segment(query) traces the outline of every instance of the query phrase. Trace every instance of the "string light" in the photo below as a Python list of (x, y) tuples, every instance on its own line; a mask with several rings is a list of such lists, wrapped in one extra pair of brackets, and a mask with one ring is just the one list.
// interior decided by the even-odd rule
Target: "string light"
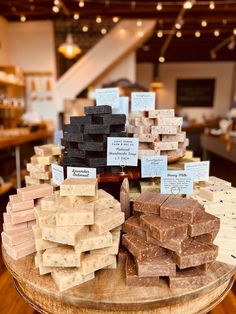
[(177, 31), (176, 33), (176, 37), (179, 38), (183, 37), (182, 36), (182, 32), (181, 31)]
[(54, 0), (54, 5), (57, 6), (60, 4), (60, 0)]
[(26, 18), (23, 14), (21, 17), (20, 15), (20, 20), (21, 22), (25, 22), (26, 20)]
[(78, 7), (82, 7), (80, 8), (84, 7), (85, 4), (83, 0), (82, 0), (80, 1), (79, 1), (78, 5), (80, 6)]
[(164, 63), (165, 61), (165, 60), (164, 56), (160, 56), (158, 60), (159, 60), (160, 63)]
[(158, 2), (156, 8), (157, 11), (161, 11), (163, 9), (162, 4), (161, 2)]
[(101, 30), (101, 34), (104, 35), (107, 33), (107, 29), (106, 28), (102, 28)]
[(112, 23), (117, 23), (119, 21), (119, 17), (115, 16), (114, 16), (112, 20), (114, 22)]
[(228, 45), (227, 46), (228, 50), (234, 50), (235, 46), (235, 38), (233, 35)]
[(58, 13), (60, 10), (58, 6), (54, 6), (53, 5), (52, 10), (54, 13)]
[(80, 16), (78, 13), (75, 13), (73, 16), (74, 21), (75, 20), (79, 20)]
[(209, 5), (209, 9), (214, 10), (215, 9), (215, 5), (214, 1), (210, 1)]
[(233, 30), (233, 34), (236, 35), (236, 28), (234, 29)]
[(136, 24), (138, 27), (141, 27), (143, 24), (141, 20), (138, 20)]
[(144, 36), (144, 32), (142, 31), (140, 31), (137, 33), (138, 37), (143, 37)]
[(102, 22), (102, 18), (99, 16), (97, 16), (96, 19), (96, 23), (100, 24)]
[(214, 30), (214, 35), (215, 37), (219, 37), (220, 35), (220, 31), (218, 30)]
[(163, 33), (160, 29), (157, 33), (157, 37), (160, 38), (164, 37), (163, 36)]
[(181, 29), (182, 25), (178, 22), (175, 23), (175, 28), (177, 29)]
[(122, 27), (119, 31), (121, 35), (125, 34), (126, 32), (127, 31), (123, 28)]
[(185, 1), (183, 5), (183, 8), (186, 9), (191, 9), (193, 5), (193, 2), (195, 1)]
[(143, 51), (149, 51), (150, 49), (151, 48), (147, 45), (145, 45), (142, 47)]
[(83, 32), (87, 32), (88, 30), (88, 26), (84, 25), (82, 28), (82, 30)]
[(198, 38), (202, 35), (201, 34), (200, 31), (196, 30), (198, 31), (195, 31), (195, 37)]
[(206, 20), (202, 20), (201, 22), (201, 26), (204, 27), (208, 26), (207, 25), (207, 21)]

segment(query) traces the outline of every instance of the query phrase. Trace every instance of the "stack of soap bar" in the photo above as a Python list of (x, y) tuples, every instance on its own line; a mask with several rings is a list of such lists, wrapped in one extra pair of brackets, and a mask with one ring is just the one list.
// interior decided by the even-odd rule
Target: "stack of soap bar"
[(31, 157), (31, 162), (26, 165), (27, 170), (29, 173), (26, 177), (25, 175), (25, 180), (26, 186), (33, 185), (35, 185), (43, 183), (51, 183), (52, 174), (51, 167), (51, 163), (58, 164), (60, 160), (61, 150), (60, 146), (53, 144), (45, 144), (47, 145), (36, 146), (34, 147), (35, 155)]
[(218, 261), (234, 265), (236, 265), (236, 251), (235, 247), (236, 235), (236, 188), (232, 187), (230, 182), (224, 180), (216, 177), (209, 177), (209, 181), (205, 182), (198, 187), (198, 194), (190, 197), (200, 202), (206, 211), (205, 216), (200, 216), (196, 218), (196, 228), (190, 226), (191, 232), (195, 234), (197, 239), (202, 241), (202, 239), (197, 233), (204, 228), (203, 225), (205, 220), (206, 220), (213, 215), (220, 219), (220, 230), (216, 236), (215, 228), (216, 222), (207, 223), (212, 227), (209, 231), (208, 236), (203, 238), (210, 243), (214, 242), (219, 248), (219, 252), (217, 258)]
[(7, 252), (12, 258), (17, 259), (21, 258), (35, 252), (35, 243), (34, 238), (33, 229), (35, 225), (35, 217), (34, 208), (36, 204), (39, 200), (45, 196), (49, 196), (53, 194), (53, 189), (51, 185), (45, 184), (40, 184), (42, 185), (37, 185), (18, 189), (16, 195), (9, 196), (9, 201), (7, 205), (7, 212), (3, 216), (4, 221), (3, 225), (2, 240), (3, 245)]
[[(125, 266), (126, 282), (129, 285), (157, 285), (159, 276), (164, 276), (169, 278), (170, 287), (181, 288), (194, 288), (199, 287), (205, 283), (207, 278), (206, 269), (205, 265), (213, 262), (216, 258), (219, 249), (209, 241), (209, 234), (215, 237), (219, 230), (220, 226), (220, 222), (218, 218), (205, 212), (203, 207), (197, 200), (182, 198), (175, 196), (163, 195), (153, 192), (144, 192), (134, 202), (134, 215), (124, 222), (123, 229), (124, 234), (122, 238), (122, 243), (132, 256), (127, 258)], [(156, 282), (150, 279), (155, 278)], [(199, 278), (197, 280), (197, 274), (199, 274)]]
[(129, 117), (129, 124), (127, 127), (127, 133), (131, 134), (135, 137), (138, 137), (140, 142), (139, 149), (139, 160), (144, 156), (151, 156), (166, 155), (172, 157), (181, 157), (183, 156), (188, 145), (188, 139), (186, 139), (186, 133), (181, 130), (183, 122), (183, 118), (179, 117), (175, 117), (174, 109), (165, 109), (163, 110), (153, 110), (145, 113), (147, 116), (133, 117)]
[(63, 144), (65, 147), (65, 152), (63, 158), (63, 165), (65, 166), (88, 167), (97, 168), (97, 173), (112, 172), (116, 172), (118, 168), (116, 167), (107, 167), (107, 137), (122, 137), (126, 136), (125, 132), (126, 115), (120, 114), (112, 114), (112, 108), (106, 105), (105, 106), (87, 107), (84, 108), (85, 116), (72, 116), (69, 124), (63, 126)]
[(94, 278), (96, 271), (103, 268), (116, 268), (116, 256), (118, 253), (120, 238), (120, 227), (124, 221), (124, 214), (121, 210), (120, 203), (115, 200), (113, 196), (103, 190), (98, 190), (96, 179), (66, 179), (60, 186), (60, 190), (55, 192), (51, 196), (43, 198), (35, 209), (37, 225), (33, 228), (37, 253), (35, 261), (36, 266), (39, 270), (40, 275), (51, 273), (52, 277), (61, 292), (65, 290)]

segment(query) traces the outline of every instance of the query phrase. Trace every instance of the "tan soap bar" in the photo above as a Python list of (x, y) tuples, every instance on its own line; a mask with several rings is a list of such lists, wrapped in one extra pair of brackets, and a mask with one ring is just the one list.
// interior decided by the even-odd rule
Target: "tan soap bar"
[(90, 280), (94, 279), (95, 275), (94, 276), (94, 272), (89, 274), (85, 275), (83, 273), (80, 269), (76, 268), (75, 268), (70, 269), (54, 270), (51, 274), (51, 275), (59, 290), (61, 292), (73, 287), (81, 284)]
[(114, 197), (105, 191), (101, 189), (99, 189), (98, 192), (98, 199), (94, 201), (94, 206), (95, 210), (101, 210), (112, 207), (113, 205)]
[(32, 172), (44, 172), (49, 171), (50, 167), (51, 166), (45, 165), (35, 164), (27, 163), (26, 166), (27, 171)]
[(42, 224), (46, 224), (50, 222), (56, 223), (55, 213), (48, 211), (42, 211), (40, 205), (34, 208), (35, 216), (37, 223), (40, 227)]
[(67, 227), (56, 227), (55, 225), (51, 224), (45, 225), (47, 224), (43, 225), (42, 226), (42, 238), (45, 240), (51, 241), (63, 244), (71, 245), (75, 245), (79, 240), (87, 234), (89, 230), (87, 226), (81, 226), (71, 227), (73, 226)]
[(170, 117), (172, 118), (164, 117), (158, 117), (157, 120), (157, 125), (160, 126), (179, 126), (183, 124), (183, 117)]
[(139, 142), (150, 143), (154, 142), (154, 141), (156, 142), (160, 140), (159, 137), (158, 133), (157, 135), (153, 134), (149, 133), (151, 134), (134, 134), (134, 137), (139, 138)]
[(33, 162), (42, 165), (49, 165), (53, 163), (57, 163), (57, 159), (53, 156), (32, 156), (36, 158), (33, 161), (31, 158), (31, 162)]
[(76, 253), (74, 248), (69, 246), (59, 246), (59, 247), (48, 249), (43, 253), (43, 266), (54, 267), (80, 267), (81, 263), (81, 255), (80, 253)]
[(227, 185), (215, 185), (217, 186), (212, 186), (201, 188), (200, 188), (199, 192), (199, 196), (204, 198), (210, 201), (215, 202), (223, 200), (231, 199), (236, 198), (236, 188), (230, 187)]
[(30, 210), (26, 210), (17, 212), (10, 212), (11, 219), (11, 223), (14, 224), (22, 223), (25, 222), (30, 221), (35, 219), (35, 216), (34, 209), (28, 209)]
[(48, 274), (55, 270), (55, 267), (48, 267), (43, 265), (43, 259), (42, 254), (41, 252), (37, 252), (35, 256), (35, 267), (39, 269), (39, 274), (42, 275)]
[(232, 183), (228, 181), (222, 179), (214, 176), (210, 176), (208, 181), (206, 182), (207, 184), (215, 186), (216, 185), (222, 185), (220, 186), (224, 185), (224, 186), (226, 185), (231, 187), (232, 185)]
[(69, 179), (67, 178), (60, 186), (60, 195), (65, 196), (95, 196), (97, 192), (97, 180), (95, 179)]
[(157, 110), (152, 110), (148, 112), (149, 119), (150, 118), (158, 118), (162, 117), (169, 118), (173, 118), (175, 116), (175, 112), (174, 109), (161, 109)]
[(91, 254), (105, 254), (109, 255), (109, 254), (113, 255), (117, 255), (119, 250), (120, 238), (120, 231), (117, 232), (119, 233), (112, 233), (112, 246), (107, 247), (99, 249), (92, 250), (90, 253)]
[(6, 244), (2, 238), (3, 245), (7, 252), (13, 259), (17, 260), (21, 258), (31, 254), (35, 252), (35, 246), (34, 239), (30, 239), (18, 245), (12, 247)]
[(90, 231), (86, 236), (82, 238), (76, 243), (75, 247), (75, 251), (78, 252), (82, 252), (91, 251), (96, 249), (100, 249), (105, 247), (112, 246), (113, 243), (112, 238), (112, 234), (109, 232), (104, 233), (100, 235), (92, 231)]
[(90, 254), (88, 253), (83, 259), (81, 265), (82, 271), (84, 275), (86, 275), (92, 272), (96, 271), (112, 264), (116, 261), (116, 257), (114, 255), (98, 254)]
[(45, 240), (41, 238), (36, 238), (35, 240), (35, 244), (36, 250), (37, 252), (52, 248), (58, 247), (59, 245), (58, 243), (50, 241)]
[(77, 207), (72, 208), (60, 207), (59, 211), (56, 214), (56, 222), (57, 226), (75, 226), (92, 225), (94, 222), (94, 204), (92, 203), (87, 203), (89, 204), (80, 205)]
[(165, 142), (184, 142), (186, 138), (186, 132), (180, 132), (175, 135), (163, 135), (162, 137), (162, 141)]
[(55, 212), (57, 210), (57, 206), (56, 199), (55, 195), (50, 195), (52, 196), (45, 197), (40, 200), (40, 204), (41, 208), (42, 211), (46, 211)]
[(47, 171), (48, 172), (40, 172), (30, 171), (30, 175), (32, 179), (33, 178), (41, 180), (50, 180), (52, 176), (51, 172)]
[(112, 209), (108, 214), (100, 215), (96, 215), (96, 212), (95, 215), (95, 220), (94, 225), (91, 226), (91, 230), (96, 232), (97, 234), (101, 234), (113, 229), (120, 225), (124, 222), (124, 213), (119, 211), (115, 209)]
[(155, 151), (158, 150), (158, 151), (163, 150), (174, 150), (178, 149), (178, 142), (157, 142), (152, 144)]
[(138, 152), (138, 159), (140, 159), (144, 156), (155, 156), (160, 155), (160, 151), (159, 154), (152, 149), (139, 149)]
[(170, 126), (166, 125), (160, 125), (156, 126), (152, 126), (151, 129), (151, 133), (152, 135), (167, 134), (177, 134), (178, 132), (178, 127), (174, 125)]
[(33, 185), (38, 185), (40, 184), (40, 180), (38, 179), (32, 178), (29, 176), (25, 176), (25, 181), (26, 187)]
[(10, 246), (13, 246), (18, 245), (28, 240), (33, 238), (33, 233), (32, 229), (29, 229), (22, 231), (17, 234), (11, 235), (8, 234), (4, 232), (3, 231), (2, 236), (4, 239), (4, 243), (5, 243)]
[(59, 145), (53, 144), (45, 144), (47, 145), (35, 146), (34, 148), (35, 154), (38, 156), (45, 156), (56, 155), (60, 155), (61, 153), (61, 149)]
[(46, 184), (43, 184), (32, 186), (17, 189), (17, 194), (22, 201), (30, 200), (44, 197), (49, 196), (53, 194), (53, 188), (51, 185), (44, 183)]
[(9, 203), (10, 207), (12, 211), (20, 211), (29, 209), (33, 209), (34, 205), (34, 201), (33, 200), (21, 201), (18, 195), (13, 195), (15, 196), (14, 198), (12, 197)]

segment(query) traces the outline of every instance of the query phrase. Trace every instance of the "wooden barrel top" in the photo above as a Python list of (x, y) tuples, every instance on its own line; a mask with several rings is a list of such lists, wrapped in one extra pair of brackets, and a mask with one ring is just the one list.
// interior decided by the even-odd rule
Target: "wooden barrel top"
[(78, 313), (125, 313), (127, 312), (131, 313), (166, 313), (205, 313), (219, 303), (225, 296), (232, 286), (236, 267), (222, 263), (216, 262), (211, 265), (208, 272), (208, 281), (206, 285), (198, 289), (170, 289), (165, 281), (161, 280), (159, 286), (153, 287), (130, 287), (125, 285), (124, 272), (124, 265), (120, 264), (116, 270), (101, 270), (97, 272), (95, 279), (74, 288), (68, 290), (62, 293), (59, 292), (50, 275), (40, 276), (34, 264), (34, 254), (16, 261), (9, 257), (2, 247), (4, 262), (15, 280), (17, 289), (20, 293), (29, 302), (38, 310), (42, 313), (55, 313), (60, 314), (65, 313), (69, 314), (78, 312), (78, 308), (84, 310)]

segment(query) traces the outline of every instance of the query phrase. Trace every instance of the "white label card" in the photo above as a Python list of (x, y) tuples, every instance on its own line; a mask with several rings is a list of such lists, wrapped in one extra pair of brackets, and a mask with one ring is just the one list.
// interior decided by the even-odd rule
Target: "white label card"
[(51, 166), (52, 172), (52, 182), (57, 185), (61, 185), (59, 184), (63, 183), (64, 179), (64, 170), (62, 166), (56, 164), (52, 164)]
[(95, 93), (96, 103), (97, 106), (102, 105), (108, 105), (112, 107), (113, 108), (119, 108), (120, 105), (119, 88), (115, 87), (117, 88), (106, 88), (96, 89)]
[(108, 137), (107, 140), (107, 164), (108, 166), (117, 165), (122, 167), (127, 166), (137, 166), (138, 161), (138, 150), (139, 140), (138, 138), (114, 137)]
[(96, 178), (96, 168), (92, 168), (78, 167), (67, 167), (67, 178), (79, 178), (83, 179), (92, 178), (92, 179)]
[(164, 171), (167, 171), (167, 156), (143, 156), (141, 159), (141, 174), (142, 178), (155, 177), (161, 177), (161, 173)]
[(193, 194), (193, 178), (191, 172), (189, 172), (184, 170), (181, 170), (177, 171), (171, 171), (163, 172), (161, 178), (161, 194)]
[(132, 92), (131, 95), (131, 111), (145, 111), (154, 110), (155, 108), (155, 96), (156, 96), (155, 92)]
[(193, 162), (185, 163), (184, 165), (184, 169), (188, 171), (191, 171), (194, 181), (195, 182), (204, 181), (208, 181), (209, 179), (210, 166), (210, 162), (208, 161), (202, 161), (200, 162)]
[(120, 98), (119, 96), (120, 101), (119, 106), (118, 108), (112, 108), (112, 113), (115, 114), (125, 114), (127, 119), (128, 119), (129, 107), (129, 97), (125, 96), (121, 96)]
[(54, 134), (54, 142), (55, 144), (61, 146), (59, 147), (63, 146), (61, 144), (61, 140), (63, 137), (63, 131), (61, 130), (57, 130), (59, 131), (55, 131)]

